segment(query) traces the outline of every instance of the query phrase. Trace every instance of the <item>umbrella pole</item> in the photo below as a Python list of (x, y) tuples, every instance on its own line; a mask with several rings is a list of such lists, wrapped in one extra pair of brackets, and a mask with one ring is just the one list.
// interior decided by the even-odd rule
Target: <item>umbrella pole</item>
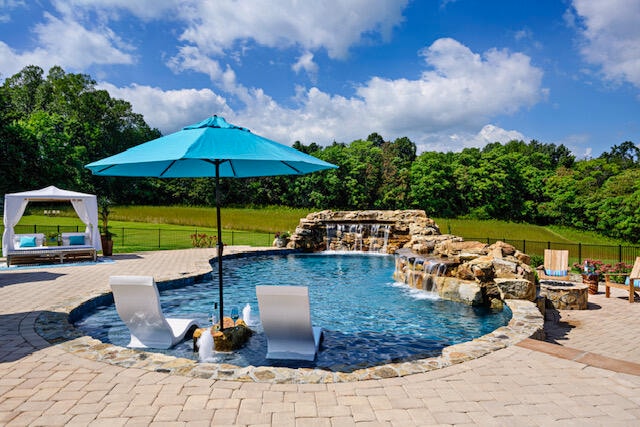
[(222, 261), (223, 247), (222, 236), (221, 219), (219, 193), (219, 162), (216, 162), (215, 190), (216, 210), (217, 232), (217, 249), (218, 267), (219, 289), (219, 313), (220, 331), (224, 330), (224, 320), (223, 297), (223, 275)]

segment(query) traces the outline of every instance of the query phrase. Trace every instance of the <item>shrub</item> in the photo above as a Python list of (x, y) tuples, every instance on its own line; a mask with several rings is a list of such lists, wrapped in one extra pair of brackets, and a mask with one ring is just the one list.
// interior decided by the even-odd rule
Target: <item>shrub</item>
[(215, 247), (217, 239), (217, 235), (208, 235), (204, 233), (193, 233), (191, 237), (193, 247), (200, 248), (210, 248)]
[(603, 273), (612, 274), (609, 280), (618, 283), (624, 283), (626, 279), (626, 275), (630, 273), (634, 265), (624, 263), (620, 261), (612, 266), (608, 264), (603, 267)]

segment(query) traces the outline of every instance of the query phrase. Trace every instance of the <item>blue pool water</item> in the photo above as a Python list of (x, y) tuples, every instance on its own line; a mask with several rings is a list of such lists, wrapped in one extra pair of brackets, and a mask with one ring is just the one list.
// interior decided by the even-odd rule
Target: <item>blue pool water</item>
[[(508, 323), (512, 313), (507, 309), (498, 312), (443, 300), (430, 293), (393, 282), (394, 260), (393, 256), (351, 255), (296, 255), (263, 256), (224, 260), (224, 302), (226, 316), (234, 306), (242, 313), (243, 307), (249, 302), (254, 325), (249, 325), (256, 332), (241, 350), (231, 353), (214, 353), (215, 361), (242, 366), (271, 366), (312, 367), (347, 372), (355, 369), (399, 361), (437, 356), (444, 347), (469, 340), (488, 333)], [(266, 340), (259, 322), (259, 313), (255, 289), (255, 285), (303, 285), (309, 287), (312, 323), (323, 328), (325, 336), (315, 362), (299, 362), (266, 360)], [(218, 298), (217, 274), (212, 281), (161, 292), (160, 297), (165, 316), (196, 318), (200, 326), (208, 326), (213, 304)], [(76, 323), (76, 327), (101, 341), (126, 346), (129, 336), (128, 331), (117, 315), (114, 305), (99, 308)], [(192, 342), (188, 341), (162, 353), (196, 359), (199, 355), (192, 352)]]

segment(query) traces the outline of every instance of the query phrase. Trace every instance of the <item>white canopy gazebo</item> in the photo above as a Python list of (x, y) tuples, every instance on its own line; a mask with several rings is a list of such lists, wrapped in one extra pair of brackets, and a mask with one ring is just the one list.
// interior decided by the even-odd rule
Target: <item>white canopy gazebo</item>
[(6, 194), (4, 201), (4, 230), (2, 242), (2, 251), (4, 256), (14, 249), (14, 228), (22, 217), (29, 202), (35, 201), (42, 202), (60, 202), (69, 201), (72, 205), (81, 221), (86, 225), (85, 232), (89, 237), (89, 243), (97, 251), (102, 249), (99, 229), (97, 199), (95, 195), (64, 190), (58, 188), (54, 186), (50, 186), (42, 189), (24, 192)]

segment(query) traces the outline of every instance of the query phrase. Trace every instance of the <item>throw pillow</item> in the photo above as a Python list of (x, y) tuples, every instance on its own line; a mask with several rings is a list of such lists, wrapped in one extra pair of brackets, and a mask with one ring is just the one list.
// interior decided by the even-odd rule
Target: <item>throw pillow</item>
[(35, 247), (36, 245), (36, 237), (34, 236), (23, 236), (20, 238), (20, 242), (19, 246), (22, 247)]
[(69, 237), (69, 244), (72, 245), (84, 245), (85, 243), (85, 236), (79, 235), (73, 235)]

